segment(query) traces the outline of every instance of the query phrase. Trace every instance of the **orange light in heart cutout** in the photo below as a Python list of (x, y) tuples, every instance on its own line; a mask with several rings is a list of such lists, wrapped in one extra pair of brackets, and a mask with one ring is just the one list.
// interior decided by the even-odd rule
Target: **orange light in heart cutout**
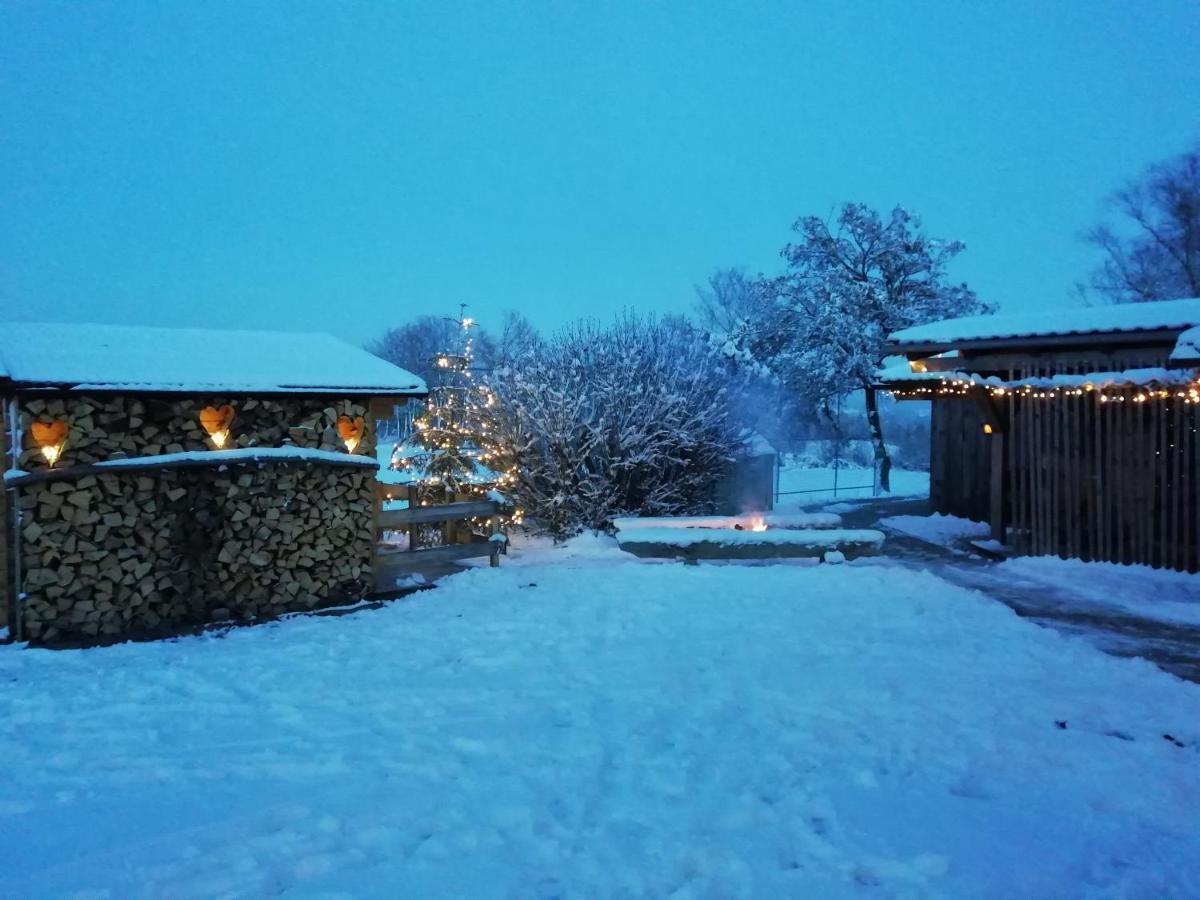
[(31, 434), (47, 462), (52, 467), (57, 462), (65, 445), (69, 431), (67, 423), (63, 420), (57, 419), (49, 422), (35, 421), (31, 423)]
[(340, 437), (345, 445), (348, 452), (352, 454), (360, 442), (365, 429), (365, 422), (362, 416), (352, 418), (343, 414), (337, 421), (337, 429)]
[(210, 437), (215, 447), (222, 448), (228, 440), (231, 426), (235, 417), (234, 408), (227, 404), (220, 407), (204, 407), (200, 413), (200, 422), (202, 427)]

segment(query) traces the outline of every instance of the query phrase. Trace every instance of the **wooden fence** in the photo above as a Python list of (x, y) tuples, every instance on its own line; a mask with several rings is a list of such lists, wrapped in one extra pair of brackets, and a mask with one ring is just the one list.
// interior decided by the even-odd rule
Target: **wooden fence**
[[(395, 547), (382, 540), (377, 541), (374, 563), (376, 592), (384, 592), (391, 589), (397, 578), (421, 572), (441, 564), (466, 559), (488, 556), (492, 567), (499, 566), (499, 556), (506, 550), (506, 541), (500, 529), (501, 504), (491, 500), (472, 500), (425, 506), (418, 505), (415, 490), (408, 488), (408, 508), (398, 509), (380, 509), (376, 515), (377, 537), (381, 539), (386, 532), (407, 532), (407, 547)], [(440, 545), (422, 547), (422, 526), (442, 525)], [(468, 520), (488, 519), (490, 535), (477, 535), (465, 525)]]
[[(1200, 571), (1200, 406), (1175, 397), (1137, 402), (1133, 391), (1102, 401), (1096, 392), (1041, 398), (1010, 396), (998, 403), (1001, 426), (991, 435), (984, 434), (982, 408), (970, 399), (934, 401), (933, 423), (934, 463), (931, 475), (931, 503), (937, 511), (988, 521), (992, 510), (989, 494), (995, 459), (1002, 460), (1001, 513), (1009, 546), (1019, 553), (1145, 564), (1188, 571)], [(1003, 441), (1002, 453), (994, 458), (988, 445), (998, 437)]]

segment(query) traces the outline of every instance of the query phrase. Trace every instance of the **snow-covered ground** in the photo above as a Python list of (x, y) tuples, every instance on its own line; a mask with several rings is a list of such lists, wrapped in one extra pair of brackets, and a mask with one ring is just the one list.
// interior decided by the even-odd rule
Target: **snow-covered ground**
[(990, 525), (957, 516), (938, 514), (933, 514), (928, 516), (904, 515), (884, 517), (879, 520), (879, 525), (898, 531), (931, 543), (950, 548), (957, 548), (973, 540), (989, 538), (990, 532)]
[(1022, 557), (1005, 561), (1000, 568), (1001, 574), (1010, 584), (1036, 592), (1045, 587), (1061, 589), (1103, 610), (1124, 612), (1142, 618), (1200, 627), (1200, 575), (1152, 568), (1148, 566), (1063, 559), (1056, 557)]
[(472, 569), (407, 600), (348, 616), (300, 618), (216, 636), (80, 651), (0, 650), (0, 833), (0, 893), (11, 896), (690, 896), (1117, 896), (1200, 896), (1200, 690), (1137, 660), (1120, 660), (1019, 618), (1006, 608), (920, 571), (885, 563), (832, 566), (698, 566), (637, 561), (616, 552), (610, 539), (587, 538), (562, 549), (517, 550), (500, 569)]
[[(1029, 602), (1026, 608), (1032, 610), (1039, 600), (1048, 606), (1067, 604), (1076, 612), (1106, 615), (1124, 614), (1141, 619), (1190, 626), (1200, 626), (1200, 575), (1154, 568), (1144, 565), (1127, 565), (1043, 556), (1010, 558), (988, 576), (1002, 581), (1010, 588), (1022, 592)], [(934, 514), (929, 516), (902, 515), (880, 518), (878, 525), (960, 553), (969, 552), (968, 542), (988, 538), (991, 528), (986, 524), (955, 516)]]

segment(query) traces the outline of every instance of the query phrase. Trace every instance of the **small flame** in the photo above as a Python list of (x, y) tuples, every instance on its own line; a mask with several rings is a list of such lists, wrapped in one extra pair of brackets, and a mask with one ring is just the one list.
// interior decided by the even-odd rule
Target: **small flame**
[(41, 447), (41, 452), (49, 466), (53, 467), (57, 462), (61, 455), (64, 445), (60, 443), (48, 445)]
[(758, 514), (750, 516), (748, 523), (748, 530), (756, 532), (766, 531), (768, 526), (763, 516)]
[(218, 449), (222, 449), (228, 440), (229, 436), (229, 431), (226, 429), (213, 432), (210, 437), (214, 446)]
[(344, 438), (344, 444), (348, 453), (353, 454), (361, 439), (354, 437)]

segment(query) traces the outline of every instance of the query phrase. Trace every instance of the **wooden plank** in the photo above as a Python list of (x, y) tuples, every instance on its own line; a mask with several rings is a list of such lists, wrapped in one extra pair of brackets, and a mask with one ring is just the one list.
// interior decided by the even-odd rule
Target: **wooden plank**
[(1143, 425), (1144, 467), (1144, 508), (1142, 512), (1142, 534), (1143, 546), (1140, 556), (1142, 562), (1151, 563), (1155, 549), (1153, 517), (1158, 500), (1159, 482), (1159, 472), (1162, 460), (1158, 452), (1157, 423), (1165, 416), (1166, 410), (1160, 401), (1151, 401), (1152, 409), (1148, 410)]
[[(1081, 349), (1054, 352), (1053, 372), (1045, 369), (1043, 355), (1026, 353), (980, 352), (963, 357), (930, 357), (919, 354), (909, 354), (924, 365), (924, 371), (930, 373), (967, 371), (1006, 374), (1007, 380), (1014, 380), (1013, 370), (1042, 368), (1046, 374), (1067, 374), (1089, 372), (1112, 372), (1152, 365), (1161, 366), (1171, 348), (1163, 346), (1150, 353), (1157, 362), (1147, 362), (1147, 349), (1143, 347), (1111, 348), (1107, 350)], [(1023, 374), (1015, 377), (1028, 377)]]
[(1125, 505), (1127, 501), (1126, 492), (1126, 468), (1125, 437), (1127, 433), (1125, 423), (1126, 404), (1122, 400), (1114, 408), (1114, 419), (1112, 435), (1114, 468), (1113, 473), (1114, 547), (1114, 561), (1123, 562), (1125, 554)]
[(1002, 431), (996, 431), (990, 437), (991, 441), (989, 489), (990, 521), (992, 538), (1002, 544), (1005, 542), (1004, 484), (1005, 480), (1004, 453), (1006, 434)]
[(1087, 400), (1086, 396), (1082, 395), (1074, 398), (1070, 408), (1070, 445), (1072, 449), (1070, 460), (1070, 469), (1072, 473), (1072, 512), (1074, 553), (1076, 557), (1084, 557), (1084, 533), (1087, 527), (1087, 519), (1084, 507), (1084, 499), (1087, 486), (1087, 476), (1084, 464), (1087, 433), (1084, 429)]
[(372, 396), (368, 402), (368, 415), (372, 422), (390, 419), (395, 415), (395, 407), (404, 405), (412, 398), (405, 396)]
[(935, 399), (930, 404), (930, 502), (931, 510), (938, 513), (942, 512), (941, 497), (941, 472), (944, 466), (946, 449), (941, 439), (941, 402)]
[(1050, 405), (1048, 419), (1051, 437), (1050, 448), (1050, 460), (1052, 468), (1051, 495), (1051, 553), (1062, 557), (1066, 555), (1063, 537), (1066, 508), (1065, 491), (1065, 471), (1064, 456), (1066, 449), (1064, 414), (1066, 406), (1066, 397), (1059, 395), (1048, 401)]
[(1023, 459), (1022, 448), (1023, 430), (1024, 426), (1019, 407), (1014, 396), (1008, 395), (1008, 416), (1009, 424), (1007, 460), (1010, 496), (1009, 501), (1010, 510), (1008, 539), (1015, 550), (1020, 551), (1020, 536), (1023, 525), (1023, 493), (1024, 487), (1022, 463)]
[(500, 552), (498, 543), (486, 539), (469, 543), (445, 545), (413, 551), (402, 549), (390, 550), (386, 548), (380, 549), (376, 556), (376, 584), (395, 573), (412, 571), (426, 566), (466, 559), (491, 556)]
[(1007, 351), (1017, 356), (1029, 355), (1034, 366), (1044, 359), (1034, 351), (1045, 349), (1056, 356), (1061, 355), (1066, 347), (1091, 347), (1115, 345), (1142, 347), (1148, 359), (1159, 359), (1158, 366), (1168, 357), (1178, 338), (1178, 328), (1136, 332), (1116, 332), (1046, 336), (977, 339), (946, 342), (940, 341), (889, 342), (885, 355), (933, 355), (956, 349), (960, 351), (965, 362), (963, 369), (970, 369), (970, 360), (974, 351)]
[(1020, 449), (1021, 488), (1020, 492), (1021, 512), (1020, 518), (1021, 526), (1020, 552), (1027, 554), (1031, 552), (1031, 479), (1029, 445), (1031, 426), (1029, 412), (1029, 403), (1027, 399), (1022, 399), (1017, 402), (1020, 420), (1020, 425), (1017, 439)]
[[(1179, 402), (1176, 398), (1166, 402), (1170, 404), (1164, 411), (1164, 418), (1169, 418), (1171, 476), (1170, 487), (1171, 491), (1170, 554), (1170, 564), (1172, 568), (1182, 569), (1182, 552), (1183, 543), (1181, 534), (1183, 481), (1182, 473), (1180, 445), (1182, 438), (1181, 417), (1178, 410)], [(1156, 405), (1167, 405), (1156, 401)]]
[(1151, 512), (1151, 521), (1156, 527), (1156, 536), (1153, 557), (1149, 564), (1161, 567), (1169, 566), (1169, 523), (1168, 512), (1170, 504), (1171, 477), (1170, 451), (1166, 417), (1162, 412), (1162, 404), (1156, 401), (1155, 406), (1156, 413), (1154, 425), (1156, 439), (1157, 453), (1153, 461), (1157, 487), (1155, 504)]
[[(415, 551), (419, 546), (420, 529), (418, 523), (414, 522), (410, 522), (408, 529), (409, 549)], [(410, 484), (407, 489), (408, 509), (416, 509), (419, 505), (419, 490), (416, 484)]]
[(1191, 505), (1189, 546), (1191, 554), (1190, 571), (1200, 571), (1200, 436), (1196, 433), (1200, 425), (1200, 409), (1197, 405), (1184, 403), (1185, 425), (1190, 452), (1188, 466), (1190, 490), (1189, 495)]
[(437, 505), (411, 507), (407, 509), (385, 510), (379, 513), (377, 525), (384, 530), (397, 530), (411, 525), (436, 523), (471, 518), (496, 516), (500, 511), (500, 505), (496, 501), (466, 501)]
[(1046, 414), (1045, 401), (1039, 398), (1032, 401), (1031, 411), (1034, 423), (1034, 437), (1033, 460), (1035, 467), (1036, 478), (1035, 482), (1037, 515), (1035, 542), (1035, 554), (1046, 555), (1048, 546), (1048, 506), (1049, 494), (1047, 482), (1046, 425)]
[(1197, 482), (1197, 467), (1200, 463), (1196, 455), (1197, 442), (1195, 433), (1198, 417), (1193, 417), (1193, 407), (1180, 400), (1181, 422), (1183, 437), (1183, 467), (1185, 474), (1184, 528), (1181, 536), (1184, 541), (1186, 554), (1185, 569), (1191, 573), (1200, 569), (1200, 503), (1200, 487)]
[(1098, 522), (1097, 541), (1098, 552), (1095, 559), (1100, 560), (1107, 560), (1108, 543), (1107, 512), (1106, 505), (1107, 481), (1105, 465), (1104, 418), (1107, 413), (1107, 405), (1101, 401), (1099, 396), (1094, 396), (1094, 416), (1093, 420), (1095, 463), (1096, 475), (1094, 487), (1094, 501), (1096, 505)]
[[(13, 568), (16, 553), (20, 552), (20, 548), (14, 545), (12, 552), (13, 564), (10, 566), (10, 544), (17, 536), (10, 524), (9, 491), (0, 481), (0, 622), (7, 626), (11, 635), (16, 636), (20, 632), (12, 618), (16, 608)], [(9, 421), (10, 405), (6, 398), (0, 397), (0, 463), (4, 469), (17, 468), (15, 459), (9, 459)]]
[(1074, 421), (1078, 406), (1076, 396), (1068, 395), (1062, 398), (1063, 448), (1064, 520), (1064, 534), (1065, 556), (1070, 557), (1079, 557), (1078, 528), (1080, 515), (1077, 502), (1078, 466), (1078, 441)]
[(210, 450), (194, 457), (175, 458), (164, 461), (153, 455), (122, 460), (120, 466), (105, 462), (49, 469), (41, 469), (24, 473), (9, 480), (9, 484), (24, 485), (67, 479), (76, 479), (86, 475), (120, 475), (138, 472), (198, 468), (214, 468), (219, 466), (283, 464), (310, 464), (330, 467), (375, 468), (377, 464), (373, 458), (344, 455), (344, 459), (308, 458), (303, 456), (267, 455), (228, 456), (233, 450)]

